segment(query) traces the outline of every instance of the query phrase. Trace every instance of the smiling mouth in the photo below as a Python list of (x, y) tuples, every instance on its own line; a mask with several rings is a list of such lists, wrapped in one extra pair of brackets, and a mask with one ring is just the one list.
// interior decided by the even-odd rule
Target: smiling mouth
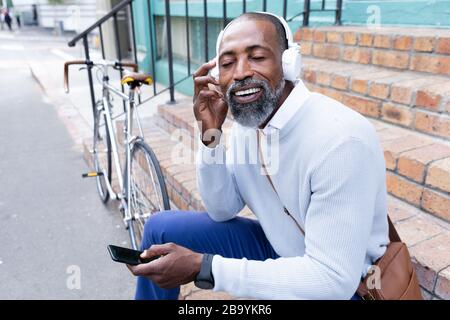
[(235, 101), (242, 104), (247, 103), (253, 102), (259, 99), (263, 93), (263, 89), (260, 87), (254, 87), (256, 88), (251, 88), (240, 90), (235, 91), (233, 94)]

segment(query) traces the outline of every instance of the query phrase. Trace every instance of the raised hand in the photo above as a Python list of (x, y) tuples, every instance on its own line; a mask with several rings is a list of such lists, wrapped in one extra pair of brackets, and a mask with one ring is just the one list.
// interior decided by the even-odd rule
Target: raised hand
[(216, 62), (213, 60), (202, 65), (194, 74), (194, 114), (199, 124), (202, 135), (202, 140), (205, 145), (213, 147), (219, 143), (221, 133), (223, 124), (227, 115), (228, 107), (223, 95), (217, 87), (219, 85), (218, 81), (208, 74), (211, 69), (215, 66)]

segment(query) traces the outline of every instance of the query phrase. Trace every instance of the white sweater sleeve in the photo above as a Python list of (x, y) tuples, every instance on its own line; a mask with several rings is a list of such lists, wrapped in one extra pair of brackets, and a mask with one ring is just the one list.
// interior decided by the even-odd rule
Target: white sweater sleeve
[(229, 220), (235, 217), (245, 205), (238, 190), (232, 170), (230, 165), (226, 165), (227, 153), (222, 142), (218, 144), (215, 148), (206, 147), (200, 140), (197, 156), (197, 183), (200, 194), (208, 214), (212, 219), (219, 222)]
[(327, 151), (324, 157), (316, 163), (310, 177), (311, 189), (311, 200), (306, 214), (305, 229), (306, 234), (305, 243), (306, 250), (304, 256), (292, 257), (282, 257), (275, 260), (271, 259), (264, 261), (250, 261), (246, 259), (229, 259), (216, 255), (213, 259), (213, 273), (215, 280), (214, 291), (226, 291), (235, 296), (262, 299), (350, 299), (356, 290), (361, 276), (374, 213), (377, 189), (380, 179), (379, 170), (373, 168), (373, 152), (361, 141), (350, 138)]

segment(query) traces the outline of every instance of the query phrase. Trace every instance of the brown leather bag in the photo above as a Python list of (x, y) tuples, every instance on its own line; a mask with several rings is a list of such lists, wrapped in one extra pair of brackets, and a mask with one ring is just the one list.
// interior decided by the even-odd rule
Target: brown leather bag
[(357, 292), (363, 300), (423, 300), (417, 277), (413, 266), (411, 260), (407, 246), (401, 240), (390, 218), (388, 216), (390, 242), (387, 247), (385, 254), (375, 262), (373, 266), (369, 272), (361, 282), (358, 288)]

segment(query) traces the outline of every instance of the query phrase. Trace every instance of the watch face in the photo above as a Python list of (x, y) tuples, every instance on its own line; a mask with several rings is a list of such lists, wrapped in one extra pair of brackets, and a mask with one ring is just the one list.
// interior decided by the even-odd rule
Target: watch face
[(195, 286), (201, 289), (212, 289), (214, 287), (213, 284), (207, 281), (202, 280), (198, 280), (194, 282)]

